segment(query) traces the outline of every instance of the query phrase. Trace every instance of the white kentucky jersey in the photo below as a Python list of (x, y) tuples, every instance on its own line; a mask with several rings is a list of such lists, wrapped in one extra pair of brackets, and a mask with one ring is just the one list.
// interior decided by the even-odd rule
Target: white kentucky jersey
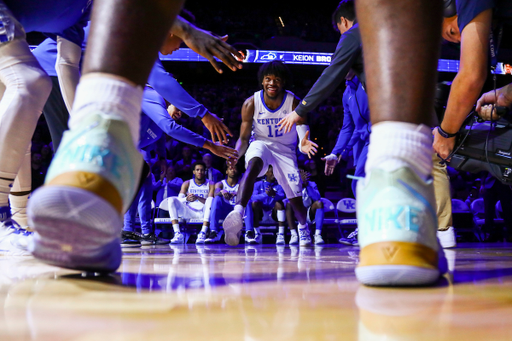
[(223, 190), (227, 191), (229, 194), (233, 194), (233, 196), (228, 202), (223, 196), (223, 200), (227, 203), (233, 206), (235, 205), (236, 201), (236, 195), (238, 191), (239, 185), (239, 183), (232, 187), (226, 182), (228, 181), (224, 179), (223, 181), (222, 179), (223, 189)]
[[(193, 194), (197, 196), (205, 199), (208, 198), (210, 190), (209, 184), (210, 184), (208, 180), (207, 180), (201, 185), (196, 184), (195, 180), (194, 178), (189, 181), (189, 186), (187, 194)], [(198, 200), (191, 202), (187, 202), (187, 206), (195, 210), (201, 210), (204, 208), (204, 204), (202, 203)]]
[(285, 91), (285, 95), (281, 104), (276, 110), (272, 110), (267, 107), (264, 100), (264, 91), (260, 90), (254, 94), (253, 136), (254, 140), (261, 141), (272, 146), (276, 144), (282, 145), (287, 147), (294, 152), (297, 144), (297, 133), (294, 125), (289, 133), (284, 133), (284, 131), (279, 131), (278, 122), (288, 114), (293, 111), (294, 94), (289, 91)]

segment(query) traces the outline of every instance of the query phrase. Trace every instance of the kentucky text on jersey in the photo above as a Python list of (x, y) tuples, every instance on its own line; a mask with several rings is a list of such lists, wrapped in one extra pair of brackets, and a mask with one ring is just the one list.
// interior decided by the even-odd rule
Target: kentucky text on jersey
[(257, 123), (260, 124), (267, 125), (274, 124), (278, 124), (281, 119), (282, 118), (266, 118), (264, 119), (257, 119)]

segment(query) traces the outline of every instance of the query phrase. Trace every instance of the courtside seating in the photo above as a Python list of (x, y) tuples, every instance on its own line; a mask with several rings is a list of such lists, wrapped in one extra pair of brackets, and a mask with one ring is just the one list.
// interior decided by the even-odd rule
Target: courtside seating
[(341, 236), (345, 236), (342, 231), (345, 229), (355, 229), (357, 226), (357, 221), (355, 213), (356, 211), (356, 200), (352, 198), (344, 198), (339, 200), (336, 206), (337, 220), (338, 227), (340, 231)]

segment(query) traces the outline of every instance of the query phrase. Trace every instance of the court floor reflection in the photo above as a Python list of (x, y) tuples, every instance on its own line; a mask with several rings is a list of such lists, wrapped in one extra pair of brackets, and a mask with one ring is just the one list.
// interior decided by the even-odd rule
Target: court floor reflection
[(185, 245), (126, 250), (122, 265), (117, 273), (107, 276), (77, 273), (48, 266), (28, 257), (0, 258), (0, 340), (200, 340), (454, 340), (511, 340), (512, 302), (512, 245), (502, 244), (485, 245), (465, 244), (447, 254), (454, 272), (441, 279), (436, 287), (412, 289), (403, 288), (382, 289), (360, 286), (352, 272), (358, 261), (358, 248), (335, 245), (304, 249), (269, 245), (233, 248), (222, 245), (205, 246)]

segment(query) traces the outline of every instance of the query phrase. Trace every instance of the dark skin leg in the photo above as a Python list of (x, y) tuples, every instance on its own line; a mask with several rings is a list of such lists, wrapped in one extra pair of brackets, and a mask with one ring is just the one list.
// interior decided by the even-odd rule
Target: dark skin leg
[[(250, 160), (248, 164), (247, 169), (242, 178), (240, 182), (239, 188), (237, 193), (237, 197), (236, 204), (245, 207), (251, 198), (254, 188), (254, 184), (263, 167), (263, 160), (259, 158), (255, 157)], [(256, 211), (255, 213), (255, 220), (256, 218)]]
[(174, 20), (181, 9), (184, 1), (177, 0), (104, 0), (102, 1), (95, 1), (92, 15), (90, 37), (85, 56), (83, 74), (100, 72), (123, 77), (137, 85), (143, 86), (146, 82), (152, 67), (157, 57), (157, 53), (162, 45), (165, 38), (168, 34)]
[(406, 0), (397, 2), (388, 0), (357, 0), (356, 5), (357, 15), (360, 26), (364, 55), (365, 72), (367, 76), (367, 87), (372, 125), (384, 121), (398, 121), (419, 124), (429, 124), (431, 121), (435, 84), (437, 80), (437, 67), (440, 43), (442, 15), (442, 0)]
[(295, 216), (294, 211), (292, 207), (292, 205), (287, 205), (286, 208), (286, 217), (290, 230), (296, 230), (297, 226), (295, 224)]
[(302, 197), (294, 197), (296, 198), (289, 199), (289, 201), (294, 211), (294, 214), (298, 221), (301, 225), (305, 225), (307, 221), (307, 216), (306, 218), (307, 213), (307, 209), (305, 207), (303, 203)]

